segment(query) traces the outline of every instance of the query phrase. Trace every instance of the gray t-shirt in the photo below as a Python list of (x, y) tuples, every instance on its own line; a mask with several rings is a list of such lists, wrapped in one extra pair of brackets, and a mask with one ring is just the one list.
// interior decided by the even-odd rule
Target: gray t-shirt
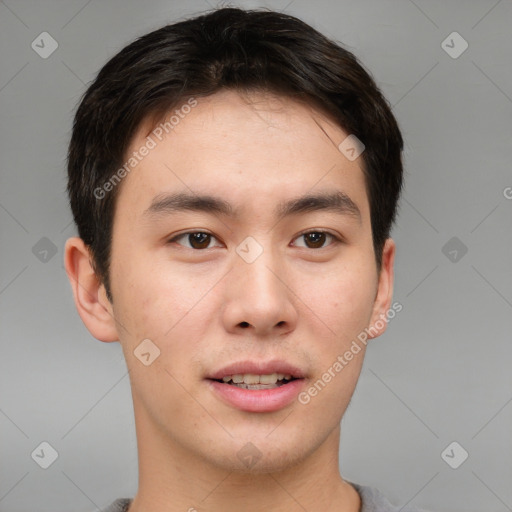
[[(357, 491), (360, 495), (362, 504), (360, 512), (426, 512), (428, 511), (411, 506), (402, 507), (392, 505), (378, 489), (349, 482)], [(126, 512), (132, 500), (128, 498), (120, 498), (113, 502), (104, 512)]]

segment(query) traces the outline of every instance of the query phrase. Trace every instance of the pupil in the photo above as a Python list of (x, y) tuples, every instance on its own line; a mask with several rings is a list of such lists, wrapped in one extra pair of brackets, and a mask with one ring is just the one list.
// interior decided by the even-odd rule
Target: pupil
[(315, 247), (319, 246), (322, 247), (325, 236), (325, 233), (310, 233), (306, 235), (309, 239), (311, 242), (311, 239)]

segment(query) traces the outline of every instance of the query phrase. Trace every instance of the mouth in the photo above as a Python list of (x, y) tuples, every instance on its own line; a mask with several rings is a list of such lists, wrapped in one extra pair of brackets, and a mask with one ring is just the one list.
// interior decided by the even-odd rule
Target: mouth
[(214, 381), (247, 390), (259, 390), (274, 389), (288, 384), (293, 381), (298, 379), (290, 374), (274, 373), (261, 375), (253, 374), (243, 374), (227, 375), (220, 379), (209, 379)]
[(274, 412), (290, 405), (304, 388), (307, 376), (299, 367), (290, 364), (283, 360), (257, 361), (246, 360), (230, 364), (206, 377), (211, 389), (215, 396), (228, 405), (246, 412)]
[(266, 361), (246, 360), (230, 364), (218, 370), (207, 376), (208, 379), (221, 383), (226, 384), (244, 389), (272, 389), (286, 385), (295, 380), (302, 379), (306, 376), (301, 369), (283, 360), (272, 360)]

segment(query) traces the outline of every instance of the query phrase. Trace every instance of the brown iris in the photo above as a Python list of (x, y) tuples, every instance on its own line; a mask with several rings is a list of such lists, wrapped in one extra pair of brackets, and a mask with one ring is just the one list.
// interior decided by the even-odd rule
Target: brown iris
[(189, 233), (188, 236), (192, 247), (196, 249), (204, 249), (208, 247), (210, 240), (211, 235), (207, 233)]
[(312, 241), (313, 246), (310, 248), (321, 248), (325, 242), (325, 238), (327, 234), (322, 232), (311, 232), (303, 235), (301, 235), (305, 238), (306, 242), (306, 246), (308, 243), (308, 239), (311, 243)]

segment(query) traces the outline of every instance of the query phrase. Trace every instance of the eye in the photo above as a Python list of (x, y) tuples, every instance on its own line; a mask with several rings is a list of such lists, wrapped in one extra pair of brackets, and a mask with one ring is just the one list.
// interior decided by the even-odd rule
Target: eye
[[(201, 250), (210, 248), (210, 243), (213, 239), (217, 239), (213, 235), (207, 232), (199, 231), (192, 231), (188, 232), (182, 233), (168, 240), (168, 243), (178, 243), (181, 245), (178, 241), (184, 239), (190, 244), (183, 246), (192, 249)], [(302, 233), (295, 240), (302, 238), (307, 244), (302, 246), (310, 249), (319, 249), (324, 248), (324, 243), (329, 239), (333, 239), (334, 243), (329, 245), (334, 245), (341, 242), (341, 239), (335, 235), (326, 231), (320, 230), (315, 230)]]
[(318, 230), (310, 231), (300, 234), (296, 239), (303, 238), (306, 242), (306, 248), (314, 249), (323, 248), (323, 245), (327, 238), (329, 237), (334, 240), (334, 245), (341, 242), (341, 239), (335, 235), (326, 231)]
[(215, 237), (209, 233), (200, 231), (195, 232), (188, 232), (180, 234), (169, 240), (168, 239), (168, 243), (176, 242), (183, 238), (191, 244), (185, 247), (193, 249), (205, 249), (209, 248), (210, 243), (212, 239), (215, 239)]

